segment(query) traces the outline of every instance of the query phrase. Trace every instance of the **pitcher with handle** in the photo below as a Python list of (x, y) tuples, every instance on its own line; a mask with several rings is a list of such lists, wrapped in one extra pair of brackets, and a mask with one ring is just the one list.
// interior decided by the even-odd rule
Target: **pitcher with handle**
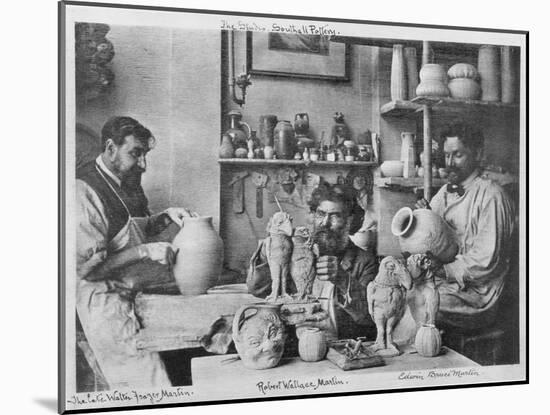
[(286, 338), (285, 327), (280, 315), (281, 304), (265, 303), (257, 303), (242, 306), (236, 313), (233, 321), (232, 334), (235, 346), (244, 366), (250, 369), (267, 369), (277, 366), (281, 358), (284, 351), (284, 345)]

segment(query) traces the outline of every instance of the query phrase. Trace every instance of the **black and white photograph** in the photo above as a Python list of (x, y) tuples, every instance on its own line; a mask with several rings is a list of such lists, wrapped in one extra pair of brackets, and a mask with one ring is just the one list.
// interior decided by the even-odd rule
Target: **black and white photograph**
[(152, 7), (65, 1), (59, 3), (60, 59), (60, 139), (59, 412), (147, 408), (421, 390), (528, 383), (527, 164), (528, 31), (467, 28), (275, 14)]

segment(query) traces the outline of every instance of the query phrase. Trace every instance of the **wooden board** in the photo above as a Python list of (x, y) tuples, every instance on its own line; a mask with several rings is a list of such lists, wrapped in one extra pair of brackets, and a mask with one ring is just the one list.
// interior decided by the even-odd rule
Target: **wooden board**
[(347, 357), (344, 351), (345, 344), (341, 344), (335, 344), (330, 346), (326, 357), (327, 359), (345, 371), (350, 370), (381, 366), (385, 364), (383, 358), (369, 351), (366, 346), (362, 345), (356, 357), (351, 359)]

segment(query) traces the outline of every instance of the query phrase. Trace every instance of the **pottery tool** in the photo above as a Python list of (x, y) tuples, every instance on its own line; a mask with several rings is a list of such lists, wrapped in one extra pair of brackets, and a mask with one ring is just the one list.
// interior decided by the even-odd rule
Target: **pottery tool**
[(246, 171), (245, 171), (234, 174), (232, 180), (228, 183), (233, 189), (233, 209), (234, 213), (240, 214), (244, 212), (245, 208), (244, 197), (244, 179), (250, 174)]
[(280, 212), (284, 212), (284, 211), (281, 206), (276, 195), (275, 194), (273, 195), (276, 202), (280, 211)]
[(268, 176), (257, 172), (253, 172), (252, 175), (252, 180), (256, 187), (256, 218), (263, 218), (263, 188), (267, 185)]

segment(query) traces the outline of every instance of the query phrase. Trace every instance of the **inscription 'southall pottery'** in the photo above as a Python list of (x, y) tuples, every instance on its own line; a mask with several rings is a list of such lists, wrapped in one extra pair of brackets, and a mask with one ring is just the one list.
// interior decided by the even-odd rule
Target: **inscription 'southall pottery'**
[(327, 342), (325, 334), (319, 328), (309, 327), (301, 333), (299, 337), (298, 350), (301, 359), (307, 362), (315, 362), (324, 359), (327, 352)]
[(398, 236), (401, 249), (402, 252), (407, 252), (411, 254), (423, 254), (430, 252), (439, 260), (444, 263), (452, 262), (458, 252), (458, 246), (454, 232), (441, 217), (432, 211), (427, 209), (419, 209), (413, 210), (408, 207), (402, 207), (395, 215), (392, 221), (391, 228), (393, 235)]
[(419, 329), (416, 335), (415, 340), (415, 347), (419, 355), (426, 357), (432, 357), (436, 356), (440, 353), (442, 340), (438, 329), (432, 324), (423, 324)]
[(194, 295), (205, 294), (208, 289), (215, 285), (221, 273), (223, 260), (223, 244), (222, 240), (212, 226), (212, 217), (193, 217), (184, 219), (184, 225), (172, 242), (174, 249), (179, 250), (173, 270), (176, 282), (182, 295)]
[(232, 334), (236, 349), (245, 367), (252, 369), (267, 369), (277, 366), (281, 358), (284, 351), (284, 345), (286, 338), (285, 327), (283, 322), (280, 317), (281, 304), (269, 303), (259, 303), (242, 306), (236, 313), (233, 321)]
[(290, 121), (284, 120), (280, 120), (277, 124), (274, 131), (274, 149), (276, 154), (279, 159), (293, 159), (296, 152), (296, 143), (294, 129)]

